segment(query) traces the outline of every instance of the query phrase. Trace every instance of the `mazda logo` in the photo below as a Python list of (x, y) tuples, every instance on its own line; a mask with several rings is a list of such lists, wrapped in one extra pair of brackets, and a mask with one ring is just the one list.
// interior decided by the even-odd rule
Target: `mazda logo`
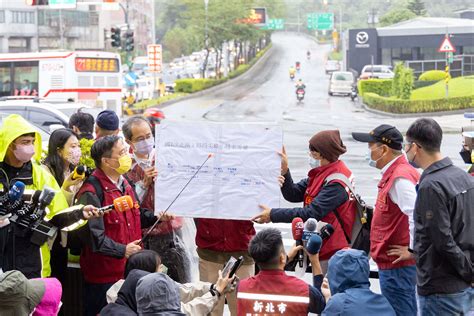
[(364, 44), (368, 42), (369, 38), (367, 32), (358, 32), (356, 36), (356, 40), (358, 44)]

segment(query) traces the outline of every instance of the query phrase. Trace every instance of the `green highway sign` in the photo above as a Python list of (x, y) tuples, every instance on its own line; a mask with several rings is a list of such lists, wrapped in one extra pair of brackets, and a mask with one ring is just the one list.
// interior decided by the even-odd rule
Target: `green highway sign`
[(285, 25), (285, 23), (284, 19), (269, 19), (269, 20), (264, 28), (264, 29), (271, 30), (283, 30)]
[(76, 8), (77, 0), (49, 0), (49, 4), (48, 2), (50, 8), (59, 9), (74, 9)]
[(308, 29), (313, 30), (332, 30), (334, 27), (334, 14), (332, 13), (312, 13), (307, 15), (307, 25)]

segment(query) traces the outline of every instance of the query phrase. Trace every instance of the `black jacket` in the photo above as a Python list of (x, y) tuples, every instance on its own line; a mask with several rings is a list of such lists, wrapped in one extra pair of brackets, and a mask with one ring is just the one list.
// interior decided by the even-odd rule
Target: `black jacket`
[(474, 178), (462, 170), (454, 166), (450, 158), (446, 158), (433, 164), (423, 172), (418, 188), (418, 195), (415, 206), (415, 251), (417, 258), (417, 282), (419, 295), (448, 294), (459, 292), (471, 286), (473, 279), (474, 237)]

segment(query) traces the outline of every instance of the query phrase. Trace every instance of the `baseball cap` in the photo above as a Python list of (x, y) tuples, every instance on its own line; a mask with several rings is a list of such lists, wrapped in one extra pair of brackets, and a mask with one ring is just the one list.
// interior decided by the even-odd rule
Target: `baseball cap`
[(353, 132), (352, 136), (355, 140), (368, 143), (373, 142), (381, 143), (386, 145), (391, 148), (397, 150), (401, 150), (403, 142), (403, 137), (399, 130), (395, 127), (387, 124), (382, 124), (373, 130), (368, 133), (359, 133)]
[(96, 120), (96, 124), (101, 128), (106, 130), (113, 131), (117, 130), (119, 127), (119, 119), (117, 115), (114, 111), (109, 110), (105, 110), (101, 112), (97, 116)]

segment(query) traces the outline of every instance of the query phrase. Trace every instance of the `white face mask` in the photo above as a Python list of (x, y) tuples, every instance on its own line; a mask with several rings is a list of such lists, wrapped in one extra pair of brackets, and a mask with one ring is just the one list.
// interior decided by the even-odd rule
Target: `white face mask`
[(321, 163), (321, 161), (317, 159), (316, 159), (310, 155), (309, 158), (309, 164), (312, 169), (319, 167), (320, 167)]
[(135, 151), (137, 153), (141, 155), (149, 155), (153, 149), (154, 147), (154, 139), (152, 136), (151, 138), (139, 141), (139, 142), (134, 143)]
[[(369, 166), (376, 168), (378, 167), (376, 166), (377, 162), (378, 161), (384, 157), (382, 156), (376, 160), (372, 160), (371, 155), (372, 151), (369, 147), (368, 158), (368, 162)], [(376, 147), (379, 148), (381, 147)], [(374, 150), (376, 150), (375, 148)]]

